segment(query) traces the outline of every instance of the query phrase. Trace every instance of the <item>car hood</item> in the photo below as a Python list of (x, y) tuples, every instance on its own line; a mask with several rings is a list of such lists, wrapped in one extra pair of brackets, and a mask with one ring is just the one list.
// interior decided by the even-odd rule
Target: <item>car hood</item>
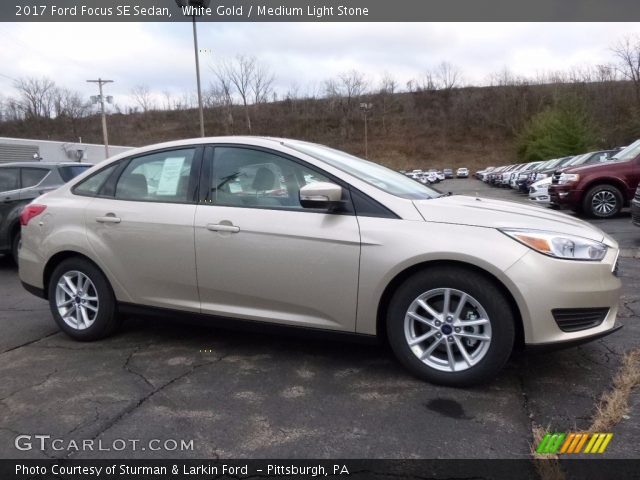
[(618, 163), (622, 164), (623, 162), (606, 161), (601, 163), (594, 164), (580, 165), (582, 166), (569, 167), (562, 169), (562, 173), (575, 173), (579, 174), (585, 172), (589, 173), (594, 172), (609, 170), (613, 164)]
[(532, 186), (537, 187), (543, 186), (545, 185), (549, 185), (552, 183), (552, 179), (551, 177), (547, 177), (533, 183)]
[(606, 236), (601, 230), (586, 222), (565, 214), (534, 206), (530, 206), (515, 202), (496, 200), (478, 197), (462, 196), (455, 195), (428, 200), (418, 200), (413, 202), (426, 221), (444, 223), (458, 224), (491, 228), (516, 228), (542, 230), (575, 235), (601, 242)]

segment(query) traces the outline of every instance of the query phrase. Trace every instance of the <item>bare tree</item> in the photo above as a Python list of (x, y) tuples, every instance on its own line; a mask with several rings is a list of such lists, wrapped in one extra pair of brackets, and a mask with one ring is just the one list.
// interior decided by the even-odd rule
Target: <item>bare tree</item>
[(45, 77), (39, 78), (28, 77), (19, 79), (14, 83), (14, 87), (18, 90), (20, 98), (19, 104), (25, 118), (29, 119), (46, 118), (51, 118), (53, 109), (52, 100), (52, 93), (55, 88), (55, 83), (51, 80)]
[(636, 98), (636, 102), (640, 105), (640, 37), (636, 36), (626, 36), (615, 44), (611, 49), (614, 55), (619, 59), (618, 70), (622, 75), (633, 83)]
[(254, 71), (251, 80), (251, 89), (253, 94), (254, 104), (257, 105), (269, 101), (269, 97), (274, 94), (272, 86), (275, 78), (273, 73), (269, 69), (268, 67), (256, 62), (254, 65)]
[(382, 120), (382, 127), (384, 132), (387, 132), (387, 116), (390, 109), (396, 101), (395, 95), (397, 88), (397, 82), (393, 76), (388, 72), (385, 71), (381, 79), (378, 95)]
[(241, 100), (244, 108), (246, 124), (249, 134), (252, 130), (249, 106), (249, 96), (251, 93), (251, 85), (255, 73), (256, 63), (255, 57), (249, 57), (242, 55), (237, 55), (233, 61), (222, 61), (216, 70), (216, 74), (218, 78), (222, 77), (228, 80), (235, 89)]
[(459, 87), (462, 80), (461, 71), (454, 65), (443, 60), (438, 66), (434, 74), (437, 86), (442, 89), (448, 90)]
[(148, 112), (150, 110), (154, 109), (155, 103), (152, 95), (148, 86), (144, 84), (140, 84), (132, 88), (130, 92), (134, 100), (144, 113)]
[(173, 96), (171, 92), (168, 90), (164, 90), (162, 91), (163, 101), (162, 108), (165, 110), (172, 110), (174, 106)]
[(213, 70), (216, 78), (215, 83), (212, 83), (209, 88), (211, 95), (216, 98), (216, 102), (223, 106), (225, 115), (225, 123), (229, 133), (233, 133), (234, 118), (233, 117), (233, 106), (234, 102), (233, 95), (233, 85), (227, 68), (224, 68), (224, 63), (217, 68)]
[(356, 70), (352, 70), (338, 75), (337, 79), (330, 79), (325, 82), (325, 94), (331, 100), (330, 105), (333, 108), (338, 107), (341, 112), (342, 135), (346, 138), (349, 136), (350, 122), (359, 99), (365, 92), (368, 83), (364, 74)]

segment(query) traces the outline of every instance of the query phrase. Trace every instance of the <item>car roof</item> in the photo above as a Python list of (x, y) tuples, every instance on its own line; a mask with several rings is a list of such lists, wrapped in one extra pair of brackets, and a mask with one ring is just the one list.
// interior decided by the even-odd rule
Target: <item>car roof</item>
[(92, 164), (75, 162), (47, 162), (37, 161), (30, 162), (18, 162), (0, 163), (0, 168), (5, 167), (43, 167), (66, 166), (83, 166), (92, 167)]

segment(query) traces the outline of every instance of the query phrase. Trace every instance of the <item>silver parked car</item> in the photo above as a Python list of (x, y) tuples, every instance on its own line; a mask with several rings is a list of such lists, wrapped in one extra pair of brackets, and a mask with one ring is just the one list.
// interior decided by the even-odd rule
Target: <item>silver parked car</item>
[(620, 328), (615, 325), (621, 284), (614, 272), (619, 248), (614, 240), (590, 224), (559, 213), (508, 202), (461, 196), (448, 196), (379, 165), (324, 146), (293, 140), (250, 137), (221, 137), (178, 141), (133, 150), (105, 161), (58, 190), (40, 197), (22, 211), (23, 239), (20, 254), (20, 277), (27, 290), (48, 299), (58, 327), (77, 340), (95, 340), (115, 332), (122, 313), (142, 311), (214, 319), (262, 322), (387, 338), (398, 359), (413, 373), (429, 381), (450, 385), (465, 385), (486, 381), (502, 368), (516, 344), (541, 345), (582, 342), (599, 338)]

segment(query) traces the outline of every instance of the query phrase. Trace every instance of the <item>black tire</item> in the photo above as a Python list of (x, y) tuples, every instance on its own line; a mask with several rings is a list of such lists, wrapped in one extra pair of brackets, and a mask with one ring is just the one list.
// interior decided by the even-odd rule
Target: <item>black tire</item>
[[(106, 277), (95, 265), (83, 258), (69, 258), (60, 263), (54, 270), (50, 278), (48, 289), (48, 296), (51, 312), (59, 328), (69, 336), (80, 341), (94, 341), (108, 336), (114, 333), (122, 323), (118, 314), (117, 305), (113, 291)], [(94, 291), (98, 301), (98, 310), (92, 324), (87, 328), (80, 330), (69, 325), (62, 317), (56, 304), (56, 291), (58, 284), (64, 275), (74, 271), (82, 273), (93, 283), (92, 296)]]
[(19, 261), (18, 257), (19, 249), (21, 238), (21, 232), (19, 229), (16, 234), (14, 236), (12, 240), (12, 256), (15, 263), (17, 266)]
[[(591, 218), (611, 218), (617, 215), (623, 207), (623, 196), (619, 189), (612, 185), (604, 184), (592, 187), (585, 195), (582, 206), (582, 211)], [(605, 204), (614, 206), (609, 210), (603, 202), (597, 202), (604, 197), (610, 200)], [(600, 203), (600, 208), (595, 204)]]
[[(418, 377), (436, 384), (459, 387), (469, 386), (485, 382), (493, 378), (504, 366), (513, 350), (515, 335), (515, 318), (503, 291), (488, 278), (470, 269), (453, 266), (451, 267), (434, 267), (417, 273), (402, 283), (392, 296), (387, 314), (386, 322), (388, 339), (391, 347), (400, 362)], [(425, 292), (440, 288), (452, 288), (466, 293), (478, 301), (487, 313), (491, 329), (491, 340), (485, 354), (476, 364), (461, 371), (441, 371), (425, 363), (411, 350), (405, 335), (405, 317), (412, 302)]]

